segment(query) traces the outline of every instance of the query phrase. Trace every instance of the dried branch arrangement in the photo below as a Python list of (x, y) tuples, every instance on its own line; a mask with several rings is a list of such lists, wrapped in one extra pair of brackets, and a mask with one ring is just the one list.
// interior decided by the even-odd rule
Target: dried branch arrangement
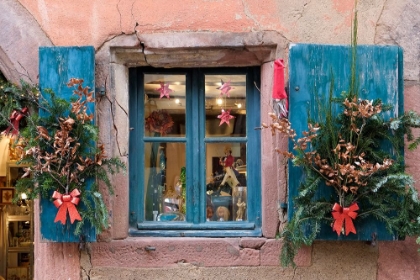
[[(331, 78), (330, 90), (327, 98), (315, 97), (317, 116), (308, 116), (307, 131), (303, 131), (301, 135), (297, 135), (288, 119), (282, 118), (271, 112), (271, 124), (261, 124), (265, 129), (270, 129), (273, 135), (278, 134), (288, 137), (293, 147), (292, 151), (275, 150), (292, 162), (293, 166), (300, 168), (305, 176), (300, 184), (297, 196), (293, 198), (293, 214), (280, 235), (284, 240), (280, 258), (283, 266), (295, 265), (293, 259), (302, 245), (311, 245), (319, 233), (323, 224), (339, 235), (356, 234), (359, 221), (368, 218), (383, 222), (389, 232), (398, 239), (407, 236), (420, 236), (420, 201), (411, 175), (405, 172), (404, 156), (402, 152), (407, 141), (409, 150), (415, 150), (420, 142), (420, 138), (413, 135), (412, 128), (420, 128), (420, 116), (414, 111), (406, 112), (393, 119), (386, 119), (386, 112), (392, 109), (391, 105), (383, 104), (381, 99), (366, 100), (359, 98), (356, 73), (357, 33), (357, 13), (356, 11), (352, 36), (349, 90), (337, 97), (333, 96), (334, 88), (334, 77)], [(321, 195), (319, 194), (331, 193), (331, 195)]]
[[(16, 187), (19, 192), (27, 192), (32, 199), (39, 195), (47, 199), (57, 199), (53, 202), (59, 209), (55, 222), (59, 221), (65, 225), (67, 221), (67, 208), (71, 223), (77, 222), (74, 234), (78, 236), (84, 223), (89, 222), (99, 232), (108, 227), (108, 212), (104, 202), (102, 194), (99, 188), (98, 181), (102, 181), (107, 186), (106, 190), (108, 194), (113, 194), (113, 188), (108, 176), (125, 170), (125, 165), (117, 158), (106, 158), (104, 146), (95, 144), (98, 140), (98, 129), (92, 122), (94, 115), (88, 113), (88, 103), (94, 102), (93, 92), (90, 92), (88, 87), (83, 87), (83, 79), (71, 79), (67, 85), (74, 88), (73, 92), (76, 97), (69, 101), (59, 98), (51, 91), (47, 91), (39, 98), (39, 107), (44, 109), (39, 115), (32, 115), (27, 119), (28, 126), (21, 133), (26, 142), (24, 155), (20, 161), (29, 165), (23, 178), (19, 180)], [(61, 211), (61, 205), (68, 205)]]
[[(298, 138), (288, 119), (279, 119), (275, 114), (271, 113), (272, 122), (262, 126), (271, 129), (273, 135), (278, 133), (289, 138), (293, 145), (293, 152), (278, 150), (276, 151), (304, 170), (305, 180), (300, 187), (298, 196), (294, 198), (294, 215), (281, 234), (284, 239), (284, 245), (282, 249), (281, 259), (283, 266), (294, 265), (293, 258), (302, 244), (311, 245), (319, 232), (322, 223), (329, 225), (339, 234), (357, 233), (352, 220), (372, 217), (385, 223), (388, 230), (401, 238), (420, 234), (420, 204), (412, 177), (404, 171), (405, 167), (403, 156), (397, 153), (403, 149), (405, 134), (410, 142), (409, 149), (416, 149), (420, 138), (414, 138), (410, 128), (420, 127), (420, 117), (417, 113), (410, 111), (396, 119), (386, 121), (380, 115), (382, 108), (381, 101), (360, 100), (352, 94), (347, 94), (341, 100), (330, 98), (329, 103), (339, 103), (342, 107), (342, 113), (335, 117), (329, 110), (323, 123), (308, 123), (308, 130), (303, 132), (303, 136)], [(323, 188), (333, 188), (335, 194), (331, 197), (316, 198), (316, 192)], [(390, 153), (379, 147), (386, 142), (392, 145), (394, 153)]]

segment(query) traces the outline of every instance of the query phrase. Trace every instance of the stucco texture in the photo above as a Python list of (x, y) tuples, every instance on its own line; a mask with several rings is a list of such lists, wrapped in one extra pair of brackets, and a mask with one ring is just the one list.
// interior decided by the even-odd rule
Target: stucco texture
[[(316, 1), (303, 0), (297, 1), (277, 0), (201, 0), (184, 0), (181, 5), (163, 0), (124, 1), (110, 0), (104, 4), (101, 0), (86, 1), (82, 0), (68, 1), (40, 0), (19, 0), (22, 5), (28, 9), (55, 45), (93, 45), (97, 48), (109, 39), (122, 34), (130, 34), (134, 32), (145, 33), (168, 32), (193, 32), (202, 31), (249, 32), (261, 30), (276, 30), (280, 32), (291, 41), (298, 42), (327, 43), (349, 43), (350, 37), (349, 29), (351, 25), (352, 17), (353, 0), (324, 0)], [(373, 0), (371, 1), (359, 1), (360, 19), (359, 36), (361, 43), (372, 43), (375, 34), (374, 29), (382, 11), (385, 0)]]
[[(284, 58), (287, 66), (288, 46), (292, 43), (349, 44), (354, 0), (189, 0), (179, 1), (157, 0), (74, 0), (70, 1), (42, 0), (0, 0), (0, 10), (10, 11), (0, 14), (0, 69), (8, 79), (17, 83), (21, 77), (36, 83), (38, 79), (38, 46), (59, 46), (92, 45), (96, 48), (96, 86), (105, 86), (106, 94), (97, 100), (101, 142), (105, 144), (107, 153), (127, 161), (128, 145), (128, 86), (127, 67), (150, 64), (159, 67), (184, 66), (261, 65), (261, 120), (268, 122), (267, 112), (271, 109), (272, 68), (274, 58)], [(128, 176), (120, 174), (112, 179), (116, 189), (116, 196), (105, 198), (110, 210), (110, 227), (99, 238), (99, 242), (90, 244), (85, 251), (78, 251), (78, 244), (62, 244), (40, 243), (38, 209), (35, 209), (35, 280), (85, 279), (336, 279), (418, 279), (420, 260), (414, 238), (396, 242), (379, 242), (374, 246), (361, 242), (316, 242), (310, 247), (303, 247), (296, 258), (297, 269), (279, 267), (278, 257), (282, 242), (275, 238), (279, 227), (278, 204), (286, 198), (286, 171), (273, 151), (274, 147), (285, 147), (287, 143), (268, 134), (262, 135), (262, 224), (263, 238), (140, 238), (128, 237)], [(358, 38), (360, 44), (398, 44), (404, 48), (405, 108), (420, 111), (420, 7), (418, 0), (358, 0)], [(406, 162), (409, 172), (420, 182), (419, 152), (406, 151)], [(145, 251), (146, 246), (154, 246), (156, 251)]]

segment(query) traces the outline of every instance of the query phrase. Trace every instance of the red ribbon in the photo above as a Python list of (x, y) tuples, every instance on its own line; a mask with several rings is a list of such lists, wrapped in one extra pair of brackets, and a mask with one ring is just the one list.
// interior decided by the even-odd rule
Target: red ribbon
[(12, 112), (9, 120), (10, 124), (9, 126), (3, 133), (7, 135), (11, 131), (12, 136), (13, 135), (17, 135), (19, 131), (19, 123), (22, 118), (27, 114), (28, 110), (27, 106), (22, 109), (22, 111), (17, 110), (13, 110)]
[(276, 59), (274, 63), (274, 78), (273, 89), (272, 98), (275, 99), (287, 99), (287, 94), (285, 90), (284, 71), (285, 67), (284, 62), (282, 59)]
[(351, 232), (355, 233), (356, 235), (356, 230), (353, 223), (352, 219), (354, 220), (357, 216), (358, 215), (355, 211), (359, 210), (357, 203), (354, 203), (348, 207), (343, 208), (337, 203), (335, 203), (332, 209), (333, 210), (332, 215), (335, 220), (334, 224), (333, 225), (333, 230), (337, 232), (339, 236), (342, 230), (344, 222), (345, 224), (345, 230), (346, 236)]
[(285, 67), (283, 59), (277, 59), (274, 63), (274, 75), (273, 88), (272, 97), (274, 100), (275, 110), (277, 113), (278, 117), (282, 117), (287, 118), (288, 114), (288, 99), (287, 94), (285, 90), (285, 84), (284, 71)]
[(79, 203), (80, 199), (78, 196), (80, 195), (80, 191), (78, 189), (74, 189), (70, 194), (66, 194), (64, 195), (58, 192), (59, 191), (54, 191), (52, 198), (57, 199), (53, 203), (59, 209), (55, 218), (54, 222), (60, 221), (64, 225), (67, 219), (67, 210), (68, 210), (71, 222), (72, 225), (76, 219), (77, 220), (81, 221), (82, 219), (75, 206)]

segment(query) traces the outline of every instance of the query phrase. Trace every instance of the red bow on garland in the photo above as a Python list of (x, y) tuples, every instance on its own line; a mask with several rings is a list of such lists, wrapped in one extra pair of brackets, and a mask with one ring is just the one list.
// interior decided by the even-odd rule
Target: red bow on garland
[(13, 110), (10, 116), (9, 123), (10, 121), (10, 125), (9, 126), (3, 133), (7, 135), (9, 132), (13, 135), (17, 135), (19, 131), (19, 123), (22, 118), (27, 114), (29, 108), (25, 107), (20, 111), (21, 110)]
[(60, 221), (63, 225), (66, 223), (67, 215), (67, 210), (68, 210), (70, 218), (71, 223), (73, 224), (75, 220), (81, 221), (82, 219), (75, 206), (79, 203), (80, 199), (78, 196), (80, 195), (80, 191), (78, 189), (74, 189), (70, 194), (63, 195), (57, 191), (54, 191), (52, 198), (57, 199), (53, 203), (59, 209), (55, 218), (54, 222)]
[(333, 210), (332, 215), (335, 220), (333, 226), (333, 230), (337, 232), (339, 236), (342, 231), (343, 225), (345, 222), (345, 230), (346, 236), (351, 232), (355, 233), (356, 235), (356, 230), (353, 223), (352, 219), (356, 218), (358, 214), (355, 211), (359, 210), (357, 203), (354, 203), (348, 207), (343, 208), (337, 203), (335, 203), (332, 209)]

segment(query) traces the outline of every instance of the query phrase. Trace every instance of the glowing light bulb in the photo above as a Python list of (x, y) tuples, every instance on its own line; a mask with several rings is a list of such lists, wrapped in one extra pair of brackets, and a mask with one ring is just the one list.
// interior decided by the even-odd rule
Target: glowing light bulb
[(242, 106), (241, 102), (240, 104), (239, 102), (237, 105), (238, 108), (241, 108)]
[(180, 103), (180, 100), (179, 99), (175, 99), (175, 103), (178, 104)]
[(218, 98), (216, 101), (218, 105), (222, 105), (222, 101), (223, 102), (221, 98)]

